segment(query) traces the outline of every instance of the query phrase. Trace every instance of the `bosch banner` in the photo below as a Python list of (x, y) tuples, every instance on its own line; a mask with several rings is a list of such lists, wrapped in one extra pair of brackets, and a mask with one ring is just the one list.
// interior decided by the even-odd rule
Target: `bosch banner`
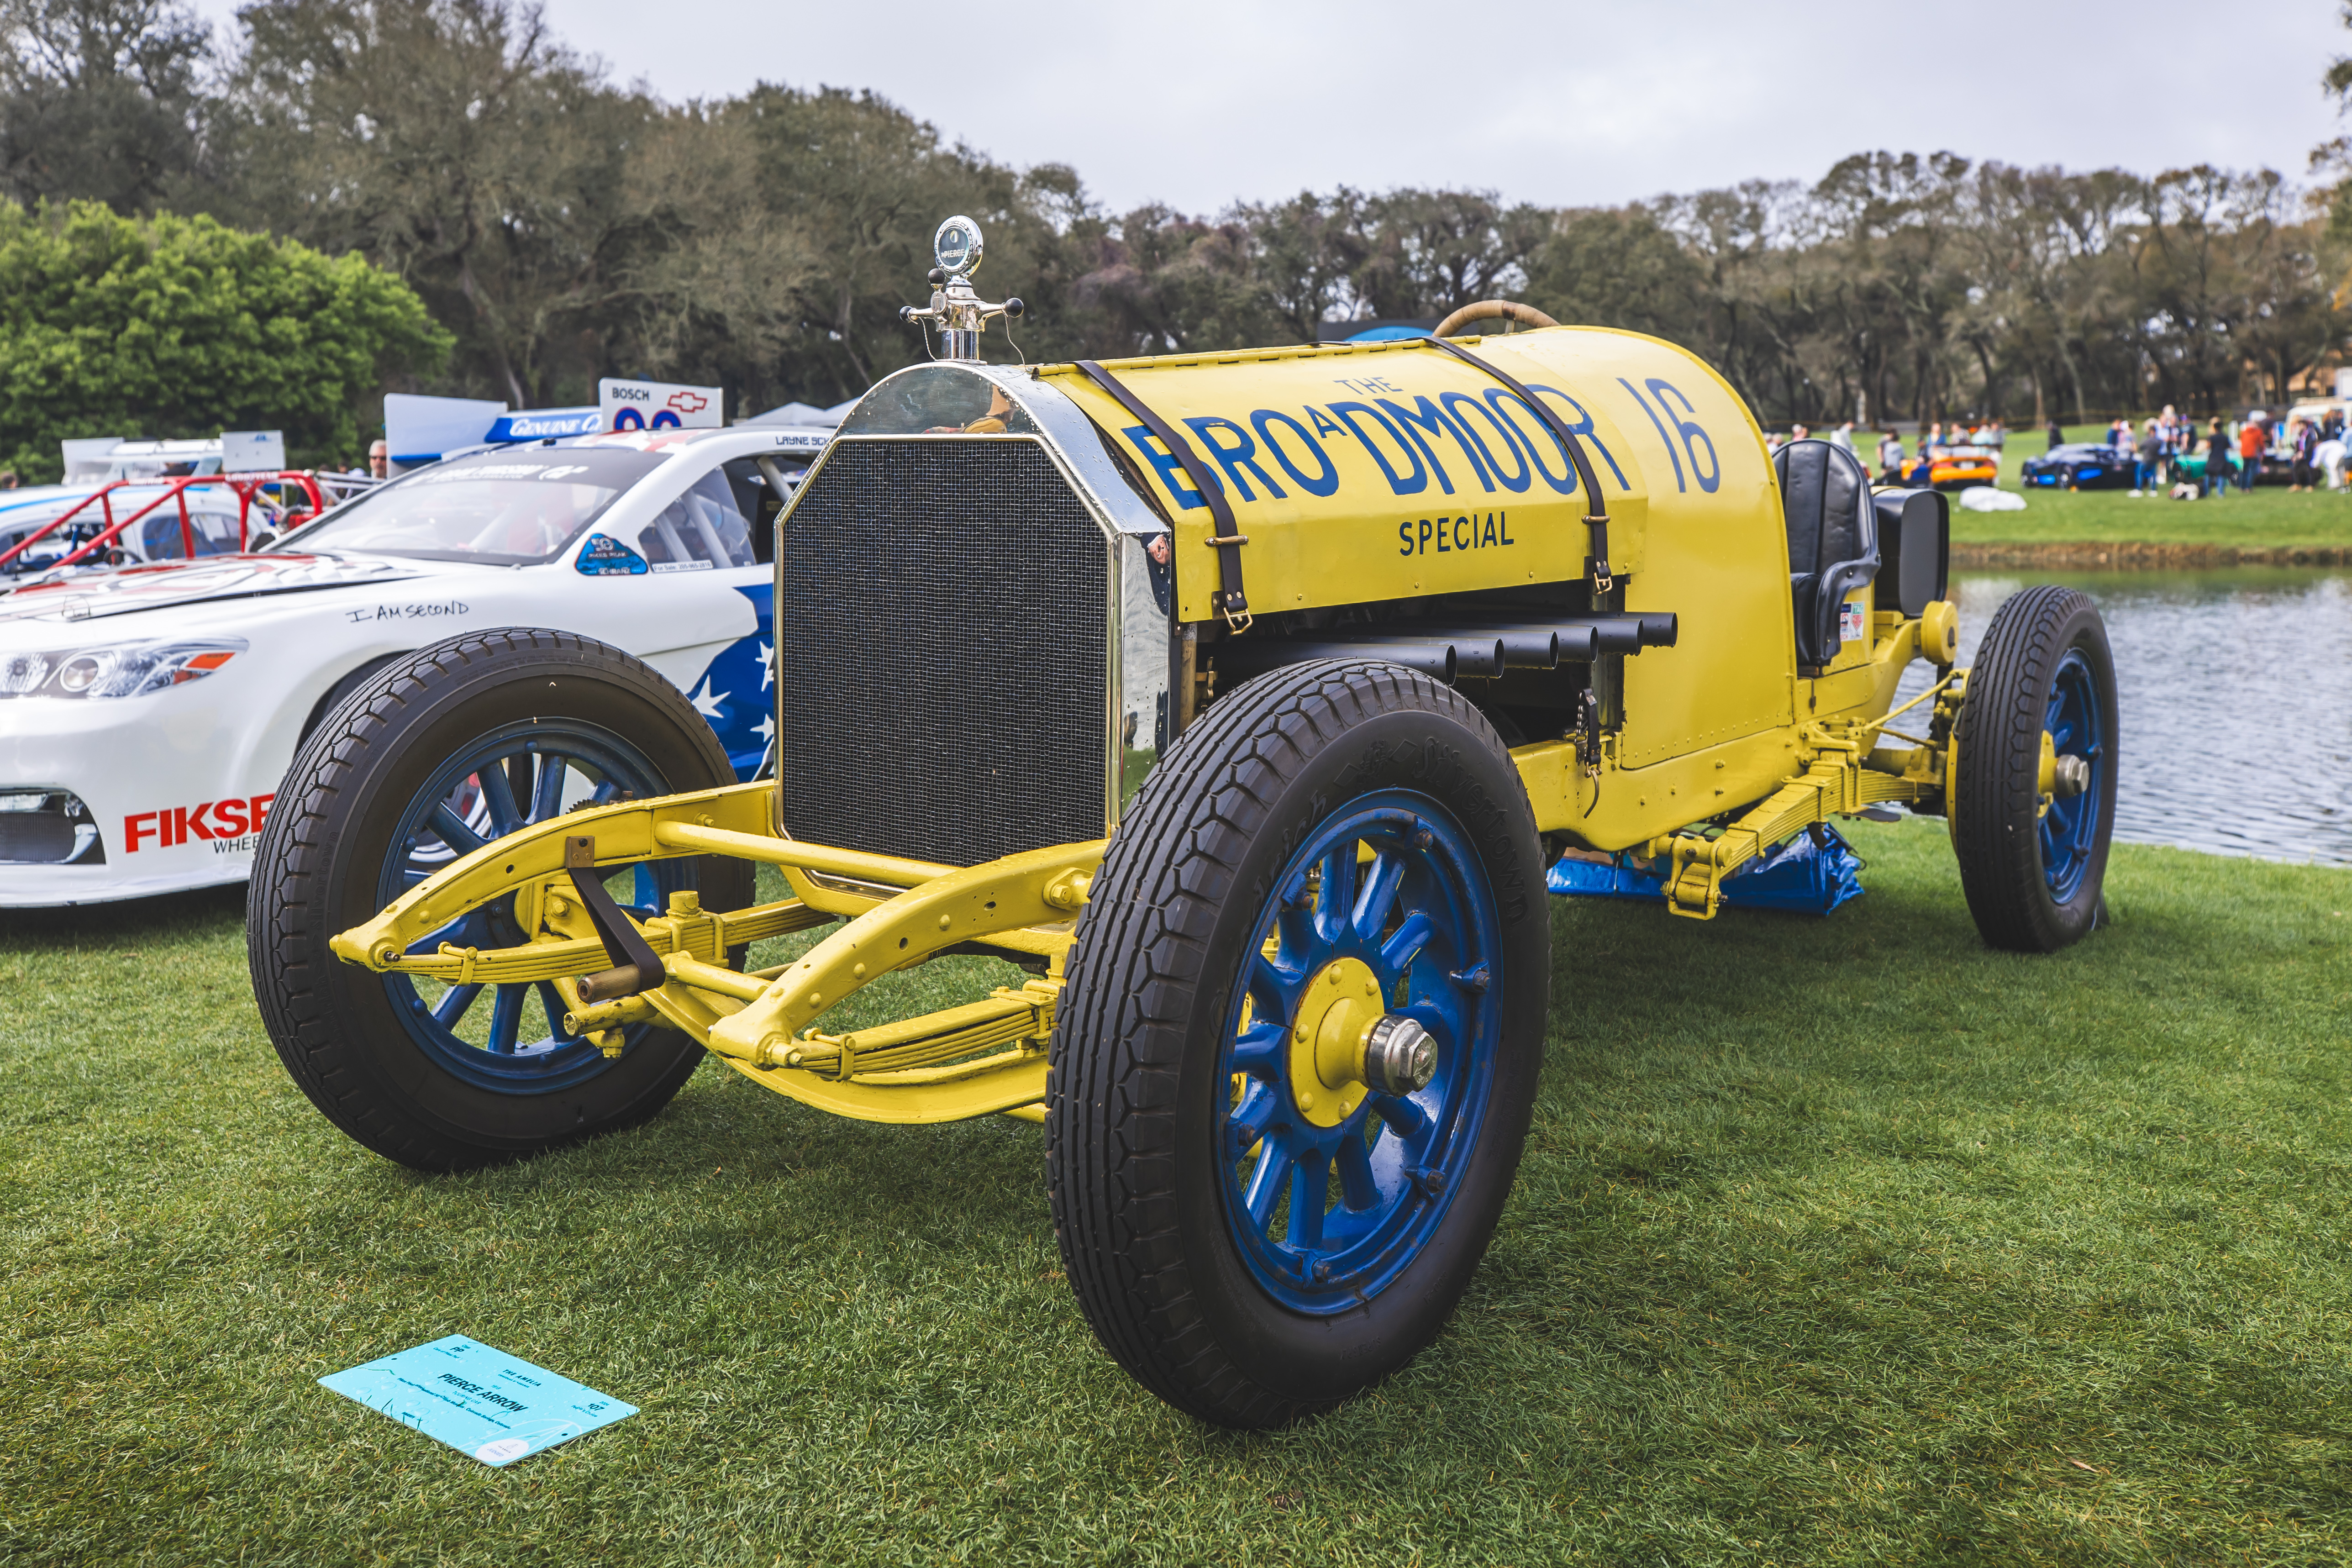
[(694, 386), (607, 378), (599, 382), (599, 410), (603, 429), (617, 432), (672, 428), (716, 428), (721, 426), (721, 389), (715, 386)]

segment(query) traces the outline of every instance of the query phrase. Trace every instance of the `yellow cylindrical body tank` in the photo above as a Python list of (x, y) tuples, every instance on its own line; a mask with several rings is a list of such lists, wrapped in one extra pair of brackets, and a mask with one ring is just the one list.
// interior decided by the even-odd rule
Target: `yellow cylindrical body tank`
[[(1422, 341), (1115, 362), (1103, 367), (1195, 447), (1232, 503), (1251, 612), (1257, 616), (1571, 584), (1588, 574), (1590, 510), (1555, 437), (1498, 379)], [(1607, 550), (1623, 613), (1673, 612), (1680, 618), (1676, 644), (1625, 659), (1612, 771), (1640, 769), (1789, 725), (1797, 699), (1787, 539), (1769, 453), (1745, 404), (1711, 367), (1679, 347), (1639, 333), (1564, 326), (1457, 342), (1549, 405), (1584, 446), (1609, 517)], [(1076, 366), (1045, 366), (1040, 376), (1086, 409), (1172, 524), (1180, 618), (1215, 625), (1220, 574), (1211, 510), (1180, 465), (1128, 410)], [(1681, 786), (1661, 784), (1656, 800), (1603, 837), (1626, 841), (1691, 804)], [(1759, 760), (1740, 769), (1748, 794), (1780, 763)], [(1586, 826), (1599, 830), (1630, 798)]]

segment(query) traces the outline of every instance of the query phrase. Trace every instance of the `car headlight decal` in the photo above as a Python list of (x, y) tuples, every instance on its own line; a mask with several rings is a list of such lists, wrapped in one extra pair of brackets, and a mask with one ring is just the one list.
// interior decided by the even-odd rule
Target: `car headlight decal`
[(250, 646), (241, 637), (214, 637), (52, 651), (22, 651), (0, 656), (0, 698), (99, 699), (142, 696), (200, 679), (224, 667)]

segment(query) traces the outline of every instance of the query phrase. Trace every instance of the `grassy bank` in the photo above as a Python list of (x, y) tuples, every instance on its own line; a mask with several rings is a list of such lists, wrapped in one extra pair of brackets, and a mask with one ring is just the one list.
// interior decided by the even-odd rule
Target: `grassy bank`
[[(2258, 552), (2304, 552), (2340, 562), (2352, 548), (2352, 491), (2287, 494), (2284, 487), (2263, 486), (2250, 494), (2179, 503), (2151, 494), (2136, 499), (2124, 490), (2029, 492), (2023, 512), (1978, 513), (1953, 506), (1953, 542), (1963, 563), (2027, 563), (2053, 546), (2141, 544), (2157, 548), (2104, 561), (2076, 552), (2052, 558), (2050, 564), (2227, 565), (2235, 552), (2258, 559)], [(2048, 449), (2044, 433), (2013, 431), (2005, 448), (2000, 488), (2021, 490), (2021, 463)], [(2105, 426), (2081, 426), (2067, 430), (2069, 440), (2103, 440)], [(1870, 442), (1857, 439), (1868, 458)]]
[[(2352, 874), (2119, 847), (2109, 889), (2117, 925), (2051, 960), (1990, 954), (1975, 940), (1937, 826), (1859, 827), (1870, 896), (1825, 921), (1738, 912), (1702, 927), (1647, 908), (1555, 904), (1557, 1007), (1533, 1143), (1504, 1227), (1454, 1326), (1402, 1377), (1336, 1417), (1256, 1437), (1201, 1429), (1135, 1389), (1095, 1349), (1058, 1274), (1031, 1125), (887, 1129), (827, 1120), (709, 1065), (652, 1126), (524, 1165), (459, 1179), (424, 1179), (367, 1154), (320, 1121), (278, 1068), (247, 995), (236, 900), (211, 894), (110, 910), (10, 917), (0, 930), (0, 1563), (2321, 1563), (2352, 1554)], [(491, 1471), (313, 1385), (320, 1374), (452, 1331), (465, 1331), (644, 1406), (643, 1415), (505, 1471)]]
[(2262, 551), (2340, 551), (2352, 548), (2352, 493), (2288, 493), (2282, 488), (2262, 487), (2251, 494), (2189, 502), (2147, 496), (2134, 500), (2126, 491), (2032, 491), (2024, 511), (1981, 513), (1953, 506), (1953, 541), (1956, 547), (2137, 542), (2158, 546), (2189, 546), (2248, 552)]

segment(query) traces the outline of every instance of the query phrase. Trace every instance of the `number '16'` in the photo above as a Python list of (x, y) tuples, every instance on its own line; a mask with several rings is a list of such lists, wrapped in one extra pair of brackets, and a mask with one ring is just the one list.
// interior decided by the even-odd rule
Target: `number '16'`
[[(1695, 415), (1695, 407), (1687, 396), (1662, 378), (1649, 378), (1645, 384), (1657, 405), (1655, 409), (1631, 383), (1621, 376), (1620, 381), (1658, 430), (1673, 465), (1678, 491), (1687, 490), (1682, 457), (1689, 458), (1690, 477), (1696, 479), (1703, 493), (1715, 493), (1721, 478), (1717, 452), (1708, 435), (1695, 420), (1685, 416)], [(1677, 416), (1668, 399), (1680, 403), (1684, 415)], [(1702, 472), (1699, 447), (1705, 447), (1705, 468)], [(1674, 434), (1670, 436), (1665, 420), (1673, 420)], [(1675, 437), (1679, 437), (1682, 454), (1675, 453)]]

